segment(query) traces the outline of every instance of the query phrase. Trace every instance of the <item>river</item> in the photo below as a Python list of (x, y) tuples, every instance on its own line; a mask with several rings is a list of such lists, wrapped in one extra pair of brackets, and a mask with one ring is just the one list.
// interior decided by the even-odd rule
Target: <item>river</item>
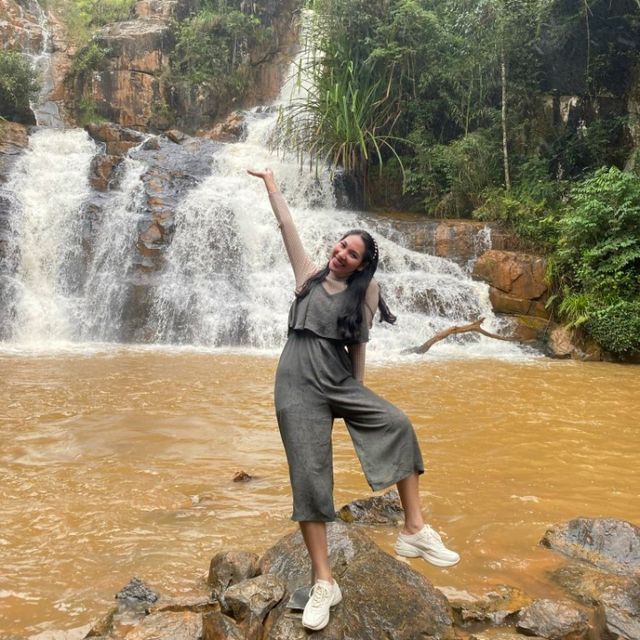
[[(262, 553), (282, 535), (292, 530), (287, 469), (274, 417), (271, 396), (276, 357), (252, 352), (147, 347), (95, 346), (30, 354), (6, 345), (0, 353), (0, 436), (2, 440), (0, 472), (0, 634), (30, 634), (49, 629), (67, 629), (84, 625), (108, 610), (114, 595), (135, 574), (165, 593), (185, 593), (200, 583), (212, 556), (223, 549), (243, 549)], [(412, 559), (411, 564), (437, 585), (479, 591), (502, 582), (520, 587), (535, 596), (550, 592), (545, 572), (560, 560), (537, 544), (549, 525), (579, 516), (614, 517), (640, 523), (640, 475), (636, 470), (640, 452), (637, 368), (614, 364), (555, 361), (529, 356), (516, 361), (487, 358), (442, 358), (435, 349), (426, 356), (388, 362), (374, 359), (367, 372), (367, 383), (406, 411), (415, 424), (428, 469), (420, 484), (427, 517), (463, 557), (459, 566), (442, 570)], [(370, 494), (342, 422), (335, 423), (336, 506)], [(396, 532), (393, 528), (373, 527), (366, 530), (390, 554)], [(233, 483), (233, 474), (240, 469), (255, 477), (248, 483)]]

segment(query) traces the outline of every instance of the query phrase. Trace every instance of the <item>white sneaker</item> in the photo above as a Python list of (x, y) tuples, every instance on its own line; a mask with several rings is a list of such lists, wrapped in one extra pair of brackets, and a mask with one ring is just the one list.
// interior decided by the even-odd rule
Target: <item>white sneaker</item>
[(330, 608), (341, 602), (342, 598), (342, 593), (336, 581), (332, 583), (322, 580), (317, 580), (311, 590), (309, 600), (305, 606), (302, 618), (302, 623), (304, 627), (313, 630), (319, 630), (324, 628), (328, 624), (330, 616)]
[(395, 551), (398, 555), (406, 557), (421, 557), (435, 566), (444, 567), (452, 566), (459, 562), (460, 558), (459, 554), (446, 548), (441, 539), (438, 533), (429, 526), (425, 525), (422, 530), (412, 535), (400, 533), (394, 546)]

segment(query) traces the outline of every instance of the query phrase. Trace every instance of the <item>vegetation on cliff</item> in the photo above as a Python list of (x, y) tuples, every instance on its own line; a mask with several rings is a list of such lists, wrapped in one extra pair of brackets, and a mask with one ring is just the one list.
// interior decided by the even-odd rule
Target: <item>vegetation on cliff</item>
[(375, 204), (402, 179), (403, 193), (396, 188), (392, 206), (408, 207), (436, 215), (498, 220), (515, 230), (527, 246), (550, 254), (557, 294), (553, 298), (560, 316), (585, 329), (610, 351), (624, 353), (640, 348), (640, 218), (640, 178), (621, 169), (633, 171), (637, 124), (629, 121), (629, 98), (640, 77), (640, 4), (637, 0), (442, 0), (314, 0), (316, 48), (308, 65), (316, 87), (282, 118), (286, 144), (342, 167), (357, 185), (356, 193), (364, 203)]
[(26, 58), (18, 51), (0, 51), (0, 119), (13, 120), (28, 123), (32, 121), (33, 117), (31, 113), (29, 104), (31, 100), (35, 98), (39, 90), (39, 84), (34, 71)]

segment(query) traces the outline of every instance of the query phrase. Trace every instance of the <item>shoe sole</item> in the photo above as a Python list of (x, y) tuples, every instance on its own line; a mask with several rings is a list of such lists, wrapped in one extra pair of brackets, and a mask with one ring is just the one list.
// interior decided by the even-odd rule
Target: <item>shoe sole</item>
[(394, 548), (397, 555), (410, 558), (421, 557), (432, 565), (440, 567), (448, 567), (456, 565), (460, 561), (460, 557), (453, 561), (449, 560), (449, 561), (430, 555), (427, 551), (417, 550), (411, 547), (402, 547), (397, 544)]
[[(330, 611), (325, 618), (321, 622), (314, 626), (306, 624), (302, 622), (303, 627), (310, 630), (317, 631), (322, 629), (326, 627), (330, 619)], [(334, 603), (333, 599), (329, 609), (331, 609), (342, 601), (342, 595), (340, 592), (339, 598)]]

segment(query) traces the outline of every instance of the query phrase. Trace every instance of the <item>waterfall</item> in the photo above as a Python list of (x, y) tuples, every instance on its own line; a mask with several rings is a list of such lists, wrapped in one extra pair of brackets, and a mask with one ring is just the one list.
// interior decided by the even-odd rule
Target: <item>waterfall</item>
[(34, 0), (28, 3), (29, 10), (37, 16), (42, 35), (42, 44), (40, 50), (36, 52), (30, 51), (25, 52), (41, 83), (39, 94), (30, 106), (35, 116), (37, 125), (45, 127), (63, 128), (64, 124), (57, 104), (49, 99), (54, 89), (55, 81), (51, 55), (52, 45), (51, 34), (48, 27), (48, 21), (46, 13), (39, 3)]
[[(262, 181), (246, 175), (246, 168), (271, 166), (290, 207), (304, 245), (318, 266), (326, 263), (329, 248), (348, 228), (370, 228), (378, 239), (381, 259), (378, 277), (389, 305), (398, 316), (397, 326), (377, 324), (370, 351), (374, 358), (386, 359), (408, 347), (420, 344), (442, 329), (484, 316), (486, 329), (498, 332), (507, 321), (499, 320), (493, 315), (486, 285), (472, 280), (467, 270), (446, 259), (416, 253), (395, 242), (388, 223), (364, 213), (337, 209), (330, 174), (303, 169), (295, 158), (277, 157), (268, 148), (277, 121), (277, 108), (256, 109), (246, 114), (247, 135), (244, 141), (227, 145), (215, 155), (212, 175), (191, 192), (176, 212), (176, 233), (166, 257), (168, 266), (156, 291), (150, 320), (158, 342), (171, 344), (180, 343), (213, 346), (244, 345), (260, 350), (278, 350), (285, 340), (287, 310), (293, 296), (294, 280)], [(454, 355), (521, 357), (520, 347), (468, 334), (442, 344), (439, 351)], [(286, 101), (291, 87), (285, 85), (279, 100)], [(478, 248), (491, 240), (485, 233), (481, 234)]]

